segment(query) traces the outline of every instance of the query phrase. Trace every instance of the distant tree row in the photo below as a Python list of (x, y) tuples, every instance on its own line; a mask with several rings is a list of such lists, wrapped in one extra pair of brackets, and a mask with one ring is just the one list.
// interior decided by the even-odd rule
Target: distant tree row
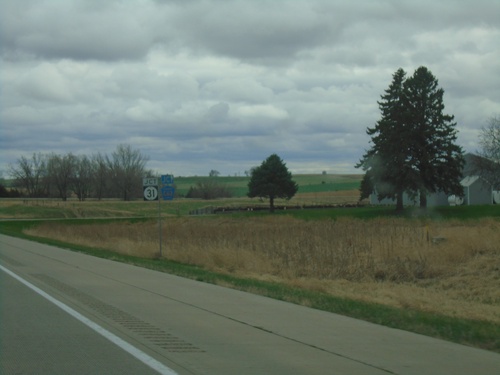
[(90, 198), (102, 199), (107, 198), (120, 198), (124, 200), (128, 200), (142, 196), (142, 178), (154, 176), (151, 171), (146, 170), (146, 164), (149, 158), (130, 146), (121, 144), (110, 156), (99, 153), (90, 156), (84, 155), (75, 155), (71, 153), (63, 155), (52, 153), (47, 154), (35, 153), (29, 158), (23, 156), (17, 160), (17, 163), (9, 166), (9, 173), (14, 180), (14, 186), (25, 196), (34, 198), (57, 197), (66, 200), (74, 194), (81, 201)]
[(21, 197), (21, 194), (19, 190), (17, 189), (7, 189), (4, 183), (2, 181), (0, 184), (0, 198), (17, 198)]
[(232, 197), (231, 191), (224, 185), (218, 182), (217, 175), (211, 172), (209, 176), (211, 178), (198, 181), (195, 186), (191, 186), (186, 195), (186, 199), (187, 198), (207, 199), (205, 200), (220, 198), (228, 198)]

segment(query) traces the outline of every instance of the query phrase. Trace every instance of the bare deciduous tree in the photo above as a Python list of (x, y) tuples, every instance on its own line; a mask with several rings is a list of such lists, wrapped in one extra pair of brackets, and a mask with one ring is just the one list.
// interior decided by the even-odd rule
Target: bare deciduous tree
[(482, 158), (477, 158), (475, 162), (475, 166), (477, 173), (491, 183), (492, 183), (495, 189), (500, 189), (500, 116), (495, 116), (490, 118), (487, 125), (481, 129), (481, 132), (479, 136), (479, 144), (481, 148), (478, 153)]
[(24, 189), (29, 197), (39, 197), (47, 195), (46, 174), (46, 156), (40, 153), (33, 153), (32, 157), (29, 159), (23, 156), (17, 160), (17, 165), (9, 165), (9, 174), (14, 178), (16, 186), (22, 189)]
[(95, 197), (100, 201), (104, 196), (110, 175), (108, 167), (106, 162), (106, 158), (100, 153), (98, 153), (91, 156), (91, 164), (93, 180), (92, 182), (93, 190)]
[(124, 144), (118, 146), (115, 152), (113, 152), (111, 158), (106, 156), (108, 167), (111, 173), (112, 181), (115, 185), (119, 193), (124, 200), (129, 200), (135, 195), (140, 195), (142, 187), (142, 178), (145, 173), (145, 168), (148, 158), (139, 151), (141, 150), (135, 150), (129, 145), (122, 145)]
[(47, 166), (48, 178), (50, 182), (51, 186), (55, 187), (60, 198), (64, 201), (66, 201), (70, 192), (71, 184), (74, 178), (75, 169), (77, 158), (72, 154), (70, 153), (62, 156), (55, 154), (51, 154), (48, 159)]
[(89, 158), (85, 155), (76, 157), (75, 162), (74, 177), (73, 175), (72, 187), (73, 191), (77, 196), (80, 201), (84, 201), (91, 194), (91, 190), (93, 177), (92, 164)]
[(9, 166), (8, 174), (15, 180), (14, 185), (21, 189), (20, 194), (32, 197), (40, 197), (57, 196), (66, 201), (73, 191), (81, 201), (91, 196), (100, 199), (104, 197), (121, 197), (126, 200), (142, 196), (142, 178), (154, 175), (152, 171), (144, 169), (149, 158), (137, 150), (132, 149), (131, 145), (119, 145), (111, 156), (98, 153), (89, 157), (85, 155), (79, 156), (69, 153), (65, 155), (34, 153), (31, 158), (22, 157), (18, 159), (16, 164)]

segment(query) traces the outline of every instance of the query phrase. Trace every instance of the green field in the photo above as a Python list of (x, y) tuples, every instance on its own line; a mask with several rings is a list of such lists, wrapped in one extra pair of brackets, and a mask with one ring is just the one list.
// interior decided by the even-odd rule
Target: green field
[[(74, 200), (65, 201), (42, 199), (2, 199), (0, 203), (0, 219), (6, 220), (13, 219), (75, 219), (98, 218), (158, 218), (159, 206), (157, 201), (148, 202), (139, 200), (126, 202), (117, 200), (105, 200), (101, 201), (91, 200), (81, 202)], [(397, 213), (393, 207), (387, 206), (368, 206), (277, 210), (273, 215), (286, 215), (305, 220), (320, 220), (347, 217), (362, 219), (373, 219), (381, 217), (400, 217), (439, 220), (457, 219), (462, 220), (472, 220), (487, 217), (500, 218), (500, 205), (441, 207), (435, 207), (422, 211), (418, 208), (408, 207), (401, 213)], [(268, 201), (261, 202), (257, 199), (240, 198), (209, 200), (179, 198), (169, 202), (161, 202), (161, 213), (162, 217), (175, 216), (184, 216), (195, 210), (211, 207), (231, 207), (254, 206), (268, 207)], [(234, 212), (232, 216), (239, 217), (266, 216), (270, 212), (265, 211), (246, 211)], [(295, 198), (291, 201), (278, 200), (277, 205), (284, 204), (293, 205), (300, 201)]]
[[(296, 175), (292, 176), (293, 180), (299, 185), (299, 194), (304, 193), (314, 193), (338, 191), (351, 190), (359, 189), (362, 175), (322, 175), (312, 174), (310, 175)], [(185, 196), (191, 186), (195, 186), (199, 182), (209, 179), (213, 179), (233, 193), (233, 197), (245, 197), (248, 191), (248, 183), (251, 177), (231, 176), (221, 176), (213, 178), (204, 176), (198, 177), (175, 177), (175, 183), (179, 196)]]

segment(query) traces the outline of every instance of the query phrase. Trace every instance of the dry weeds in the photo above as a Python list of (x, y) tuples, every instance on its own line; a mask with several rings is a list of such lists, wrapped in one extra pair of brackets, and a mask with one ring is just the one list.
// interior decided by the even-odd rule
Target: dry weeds
[[(380, 219), (368, 221), (345, 219), (334, 221), (303, 221), (289, 217), (271, 216), (265, 218), (235, 219), (229, 217), (211, 218), (170, 218), (163, 222), (163, 248), (167, 258), (186, 263), (200, 265), (211, 270), (267, 280), (279, 281), (340, 296), (381, 303), (393, 306), (438, 312), (451, 316), (500, 322), (500, 221), (484, 220), (464, 223), (451, 221), (424, 223), (402, 219)], [(131, 224), (102, 224), (70, 226), (47, 223), (38, 227), (31, 234), (85, 245), (111, 249), (121, 253), (145, 257), (158, 256), (158, 225), (152, 222)], [(436, 244), (435, 238), (445, 239)]]

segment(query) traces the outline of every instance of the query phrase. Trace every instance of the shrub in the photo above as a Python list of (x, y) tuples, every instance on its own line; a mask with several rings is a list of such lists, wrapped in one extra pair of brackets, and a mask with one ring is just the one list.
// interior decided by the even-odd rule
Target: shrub
[(232, 197), (231, 192), (223, 185), (218, 183), (214, 177), (210, 179), (197, 182), (195, 186), (191, 186), (186, 196), (188, 198), (210, 199), (223, 198), (228, 198)]

